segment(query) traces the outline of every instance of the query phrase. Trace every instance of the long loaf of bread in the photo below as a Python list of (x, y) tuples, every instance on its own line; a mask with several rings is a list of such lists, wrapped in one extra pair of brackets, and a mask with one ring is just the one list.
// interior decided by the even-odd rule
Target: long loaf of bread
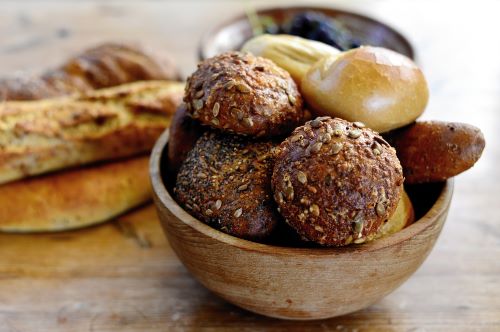
[(11, 100), (34, 100), (90, 91), (143, 80), (178, 80), (179, 75), (176, 67), (168, 55), (150, 51), (143, 47), (134, 44), (112, 43), (106, 43), (90, 49), (70, 59), (58, 68), (50, 70), (39, 76), (27, 76), (23, 73), (0, 79), (0, 101)]
[(150, 199), (150, 188), (148, 174), (148, 156), (143, 156), (117, 162), (101, 164), (18, 181), (0, 186), (0, 231), (13, 232), (34, 232), (57, 231), (78, 228), (105, 221), (147, 201)]
[(168, 127), (170, 120), (182, 98), (184, 84), (179, 82), (159, 81), (144, 81), (91, 92), (81, 95), (36, 101), (0, 103), (0, 184), (34, 175), (103, 160), (111, 160), (130, 156), (149, 151), (160, 134)]

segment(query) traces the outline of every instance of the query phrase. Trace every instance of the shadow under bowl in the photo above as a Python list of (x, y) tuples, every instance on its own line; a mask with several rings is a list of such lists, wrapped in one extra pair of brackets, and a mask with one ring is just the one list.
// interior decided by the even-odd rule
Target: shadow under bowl
[(442, 183), (421, 185), (406, 188), (412, 200), (418, 220), (408, 227), (392, 235), (368, 243), (337, 248), (292, 248), (257, 243), (237, 238), (221, 232), (192, 217), (174, 200), (169, 191), (174, 180), (161, 172), (167, 169), (166, 149), (169, 136), (168, 129), (159, 139), (154, 147), (150, 161), (150, 171), (155, 203), (161, 223), (171, 246), (181, 261), (198, 281), (217, 295), (238, 306), (253, 312), (272, 317), (303, 320), (322, 319), (347, 314), (367, 307), (393, 291), (413, 274), (429, 254), (439, 235), (447, 216), (453, 192), (453, 179)]

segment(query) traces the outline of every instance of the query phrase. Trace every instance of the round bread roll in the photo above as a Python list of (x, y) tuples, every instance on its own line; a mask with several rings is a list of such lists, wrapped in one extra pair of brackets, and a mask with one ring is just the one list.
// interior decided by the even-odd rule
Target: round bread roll
[(352, 242), (359, 243), (372, 239), (384, 221), (393, 214), (400, 199), (403, 181), (402, 169), (394, 149), (380, 136), (370, 129), (364, 128), (363, 123), (353, 123), (337, 118), (322, 117), (308, 122), (294, 131), (280, 146), (280, 150), (276, 156), (272, 179), (272, 186), (275, 200), (278, 204), (280, 213), (291, 226), (305, 239), (327, 246), (342, 246)]
[(413, 223), (415, 216), (413, 206), (409, 197), (405, 191), (403, 191), (400, 200), (394, 213), (389, 219), (385, 221), (376, 234), (375, 239), (390, 235), (395, 233), (399, 231)]
[(200, 63), (197, 70), (188, 79), (185, 92), (184, 100), (191, 115), (202, 123), (221, 130), (234, 133), (261, 137), (288, 134), (298, 125), (303, 123), (304, 114), (302, 98), (295, 83), (287, 72), (269, 60), (254, 56), (248, 53), (232, 52), (227, 52)]
[(387, 49), (374, 47), (362, 47), (345, 52), (340, 56), (324, 58), (313, 65), (303, 78), (301, 86), (303, 96), (316, 114), (342, 118), (351, 121), (359, 121), (364, 123), (370, 128), (378, 132), (385, 132), (411, 123), (423, 113), (428, 101), (428, 88), (424, 75), (412, 60), (402, 55)]
[(169, 129), (170, 131), (168, 149), (169, 170), (176, 174), (179, 170), (188, 153), (192, 150), (198, 138), (202, 135), (205, 130), (197, 121), (193, 120), (186, 110), (186, 106), (183, 102), (177, 109), (174, 115)]
[(270, 141), (256, 141), (239, 136), (212, 131), (207, 131), (200, 137), (182, 165), (177, 177), (177, 181), (174, 191), (178, 201), (194, 216), (205, 223), (228, 234), (238, 237), (256, 241), (265, 241), (275, 229), (280, 218), (272, 197), (270, 182), (272, 171), (272, 161), (277, 143)]
[(297, 36), (285, 35), (274, 35), (264, 34), (252, 38), (243, 45), (241, 50), (245, 52), (249, 52), (257, 56), (261, 56), (272, 61), (282, 68), (289, 72), (296, 83), (300, 85), (302, 78), (314, 63), (323, 58), (329, 56), (335, 56), (340, 54), (339, 50), (329, 45), (324, 43), (303, 38)]

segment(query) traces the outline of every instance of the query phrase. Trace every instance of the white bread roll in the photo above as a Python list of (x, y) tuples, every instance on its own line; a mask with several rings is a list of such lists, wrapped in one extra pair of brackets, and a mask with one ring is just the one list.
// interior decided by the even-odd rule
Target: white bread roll
[(273, 35), (263, 34), (255, 37), (246, 42), (241, 49), (244, 52), (249, 52), (257, 56), (260, 56), (271, 60), (279, 66), (289, 72), (296, 83), (300, 85), (302, 78), (314, 63), (323, 58), (329, 56), (335, 56), (340, 54), (339, 50), (333, 47), (323, 43), (306, 39), (300, 37), (288, 35)]
[(375, 47), (362, 47), (345, 52), (339, 56), (324, 58), (313, 65), (302, 79), (301, 88), (304, 97), (316, 115), (325, 115), (342, 118), (354, 122), (362, 122), (370, 128), (381, 133), (404, 126), (412, 122), (422, 114), (428, 102), (428, 87), (423, 73), (412, 60), (402, 55), (387, 49)]

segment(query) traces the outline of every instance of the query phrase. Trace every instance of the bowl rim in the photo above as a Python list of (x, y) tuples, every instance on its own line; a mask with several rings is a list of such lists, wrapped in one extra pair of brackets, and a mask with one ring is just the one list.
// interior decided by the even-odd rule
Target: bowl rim
[(453, 179), (448, 179), (444, 184), (443, 188), (436, 201), (429, 210), (424, 215), (409, 226), (398, 232), (388, 236), (360, 245), (356, 245), (340, 247), (309, 248), (286, 247), (260, 243), (238, 238), (222, 232), (205, 224), (192, 216), (179, 205), (170, 194), (163, 182), (161, 174), (161, 163), (163, 154), (168, 143), (169, 135), (169, 129), (166, 129), (157, 141), (152, 151), (149, 164), (150, 178), (154, 195), (156, 196), (155, 204), (161, 204), (173, 214), (178, 219), (195, 230), (212, 239), (223, 243), (229, 246), (236, 247), (243, 250), (269, 254), (318, 256), (331, 255), (336, 255), (342, 253), (371, 252), (395, 245), (408, 240), (423, 232), (436, 224), (440, 216), (447, 213), (453, 193), (454, 182)]
[[(323, 12), (334, 11), (344, 15), (354, 16), (359, 19), (371, 22), (382, 26), (396, 35), (405, 45), (409, 52), (406, 56), (415, 61), (416, 61), (416, 52), (410, 40), (397, 29), (386, 23), (378, 19), (359, 12), (332, 6), (327, 6), (313, 5), (311, 6), (301, 5), (295, 6), (270, 6), (268, 7), (264, 6), (254, 9), (259, 14), (263, 14), (274, 11), (287, 11), (291, 10), (298, 11), (314, 10)], [(242, 13), (221, 22), (212, 28), (206, 31), (202, 36), (198, 44), (198, 59), (202, 60), (206, 59), (205, 49), (211, 38), (221, 31), (223, 28), (228, 26), (245, 18), (247, 13)]]

